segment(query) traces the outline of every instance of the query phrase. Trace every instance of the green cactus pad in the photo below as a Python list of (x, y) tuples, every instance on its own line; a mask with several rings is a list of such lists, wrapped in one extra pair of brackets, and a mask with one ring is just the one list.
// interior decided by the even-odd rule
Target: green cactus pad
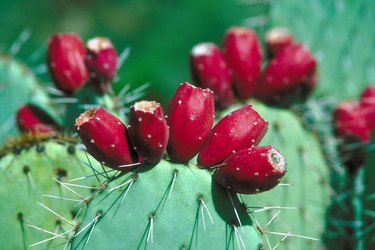
[[(46, 233), (31, 226), (35, 226), (60, 235), (68, 225), (63, 219), (59, 218), (47, 209), (42, 206), (38, 202), (51, 209), (69, 221), (73, 221), (74, 214), (78, 213), (80, 206), (75, 206), (81, 199), (69, 191), (56, 181), (53, 178), (61, 182), (65, 182), (76, 177), (92, 174), (91, 170), (81, 162), (84, 158), (87, 162), (86, 156), (82, 150), (78, 150), (73, 144), (62, 143), (51, 141), (49, 142), (39, 142), (37, 145), (17, 143), (12, 149), (12, 151), (0, 159), (0, 197), (1, 201), (0, 232), (0, 244), (3, 249), (15, 250), (29, 248), (27, 247), (42, 240), (55, 236), (52, 234)], [(67, 186), (84, 197), (88, 196), (91, 191), (90, 189)], [(63, 242), (60, 237), (40, 245), (45, 248)], [(91, 186), (94, 182), (89, 179), (79, 184)], [(79, 201), (71, 201), (63, 200), (57, 197), (64, 197), (68, 199), (73, 199)], [(42, 195), (51, 195), (49, 197)]]
[(0, 54), (0, 106), (5, 108), (0, 113), (0, 146), (8, 136), (16, 134), (15, 119), (15, 115), (18, 108), (22, 105), (28, 102), (35, 103), (52, 115), (53, 113), (49, 112), (48, 104), (49, 102), (48, 95), (36, 79), (32, 72), (25, 66), (8, 56)]
[[(87, 212), (77, 232), (77, 237), (73, 238), (72, 249), (103, 249), (107, 248), (116, 249), (230, 249), (258, 249), (262, 242), (246, 209), (242, 207), (235, 195), (230, 193), (213, 182), (211, 174), (206, 170), (199, 169), (195, 166), (190, 166), (175, 164), (163, 160), (151, 169), (145, 170), (141, 168), (137, 173), (130, 173), (120, 176), (109, 182), (107, 188), (88, 204)], [(238, 222), (236, 212), (238, 213), (242, 226)]]
[[(324, 229), (325, 212), (329, 202), (330, 189), (329, 184), (329, 170), (320, 149), (319, 143), (315, 135), (308, 131), (302, 126), (298, 116), (290, 111), (267, 107), (259, 103), (253, 102), (254, 108), (270, 123), (269, 130), (265, 137), (261, 142), (261, 145), (271, 145), (279, 149), (286, 159), (288, 166), (287, 173), (278, 186), (270, 191), (255, 195), (239, 195), (247, 206), (249, 212), (255, 217), (268, 239), (271, 247), (277, 246), (284, 237), (282, 245), (287, 249), (315, 249), (321, 246), (321, 239)], [(275, 221), (267, 225), (272, 217)], [(319, 240), (309, 239), (311, 237)]]

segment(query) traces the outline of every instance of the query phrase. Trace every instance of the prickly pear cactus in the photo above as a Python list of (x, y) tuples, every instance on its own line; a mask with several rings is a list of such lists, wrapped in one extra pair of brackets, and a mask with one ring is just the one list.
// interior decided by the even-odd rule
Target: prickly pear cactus
[(214, 182), (209, 172), (192, 165), (173, 164), (163, 160), (158, 164), (148, 169), (139, 169), (133, 173), (120, 176), (112, 180), (107, 181), (107, 187), (102, 191), (89, 203), (87, 212), (72, 242), (72, 249), (79, 249), (87, 248), (96, 249), (106, 248), (113, 242), (113, 248), (125, 247), (131, 249), (147, 248), (152, 249), (170, 249), (178, 247), (182, 249), (226, 248), (245, 249), (257, 249), (261, 241), (250, 216), (234, 194), (219, 186)]
[[(326, 195), (323, 191), (315, 193), (313, 197), (322, 209), (315, 210), (305, 198), (307, 192), (311, 193), (310, 188), (317, 192), (316, 186), (324, 188), (323, 181), (327, 176), (318, 146), (314, 138), (305, 131), (295, 116), (286, 111), (270, 108), (255, 102), (256, 109), (269, 120), (272, 128), (264, 145), (275, 145), (285, 152), (289, 163), (292, 167), (284, 183), (267, 194), (247, 196), (239, 196), (219, 186), (212, 180), (211, 171), (199, 169), (194, 165), (187, 166), (163, 161), (151, 169), (144, 169), (140, 167), (133, 172), (126, 174), (109, 174), (104, 170), (100, 175), (95, 169), (91, 179), (99, 181), (96, 184), (97, 193), (82, 201), (60, 195), (48, 195), (47, 198), (79, 203), (73, 208), (84, 209), (87, 204), (87, 211), (82, 221), (65, 219), (67, 215), (56, 215), (64, 212), (50, 212), (55, 219), (48, 219), (51, 224), (56, 218), (68, 224), (57, 233), (53, 234), (53, 225), (40, 222), (37, 230), (46, 233), (46, 229), (52, 238), (62, 238), (66, 240), (57, 244), (71, 245), (73, 249), (88, 247), (95, 249), (105, 248), (108, 244), (108, 238), (112, 242), (119, 238), (126, 239), (122, 244), (130, 248), (150, 247), (155, 249), (180, 247), (185, 248), (219, 248), (224, 247), (254, 249), (266, 247), (273, 248), (285, 241), (291, 246), (302, 247), (313, 247), (315, 243), (306, 243), (320, 238), (323, 215), (323, 210), (327, 203)], [(98, 104), (95, 94), (91, 95), (95, 98), (86, 99), (84, 94), (93, 92), (82, 89), (76, 92), (72, 103), (66, 103), (64, 125), (70, 128), (77, 113), (89, 104)], [(308, 153), (299, 140), (288, 142), (297, 132), (310, 143)], [(47, 238), (35, 238), (35, 244), (46, 244), (50, 247), (53, 242)], [(316, 219), (317, 228), (307, 227), (305, 223), (309, 216)], [(59, 187), (66, 192), (72, 189), (69, 185), (60, 183)], [(88, 196), (74, 190), (74, 195), (81, 199)], [(238, 107), (233, 105), (229, 110), (222, 112), (219, 117)], [(86, 171), (91, 171), (91, 162), (86, 162)], [(52, 184), (45, 189), (54, 194), (52, 180)], [(317, 178), (309, 178), (307, 171), (315, 174)], [(272, 222), (279, 217), (280, 210), (281, 224)], [(284, 227), (290, 221), (296, 222), (296, 224)], [(289, 194), (300, 199), (288, 199)], [(176, 225), (170, 222), (176, 222), (180, 230), (174, 230)], [(174, 240), (166, 241), (172, 234)], [(89, 174), (82, 172), (82, 179)], [(127, 227), (124, 231), (124, 225), (136, 225)], [(298, 169), (292, 168), (297, 165), (302, 167)], [(35, 191), (40, 194), (47, 191)], [(45, 178), (37, 183), (44, 183)], [(86, 184), (78, 184), (82, 186), (91, 186)], [(78, 176), (79, 172), (71, 175)], [(26, 158), (33, 158), (27, 154)], [(52, 159), (58, 158), (55, 154)], [(202, 236), (206, 231), (208, 235)], [(310, 160), (317, 164), (311, 164)], [(296, 238), (293, 242), (290, 238)], [(29, 173), (27, 167), (25, 172)]]
[[(2, 218), (1, 225), (8, 225), (2, 235), (16, 236), (14, 249), (24, 248), (34, 242), (49, 247), (55, 245), (70, 246), (74, 249), (133, 248), (165, 249), (170, 248), (192, 249), (215, 248), (258, 249), (283, 247), (287, 249), (315, 249), (326, 248), (373, 249), (374, 188), (373, 184), (373, 145), (369, 145), (369, 152), (365, 166), (350, 177), (343, 165), (337, 151), (337, 143), (332, 132), (332, 122), (324, 118), (330, 116), (332, 108), (327, 108), (319, 101), (311, 100), (307, 104), (293, 107), (296, 112), (267, 107), (254, 101), (255, 108), (272, 124), (261, 145), (276, 145), (288, 160), (288, 173), (279, 185), (269, 192), (253, 195), (238, 195), (218, 186), (212, 180), (211, 171), (199, 169), (193, 164), (188, 165), (174, 164), (164, 160), (152, 167), (136, 167), (134, 171), (125, 174), (102, 169), (90, 174), (92, 164), (97, 165), (95, 160), (88, 161), (81, 151), (76, 151), (77, 157), (83, 160), (83, 164), (66, 151), (66, 145), (61, 145), (53, 141), (43, 142), (36, 146), (18, 144), (1, 159), (2, 180), (6, 185), (1, 187), (0, 194), (11, 216)], [(374, 80), (375, 61), (369, 52), (374, 50), (373, 38), (375, 33), (368, 29), (374, 21), (372, 13), (374, 3), (370, 0), (352, 1), (304, 1), (287, 0), (272, 2), (269, 15), (270, 26), (285, 26), (296, 36), (296, 40), (304, 41), (319, 60), (318, 74), (319, 82), (315, 96), (328, 95), (335, 98), (353, 97), (361, 88), (357, 87)], [(65, 100), (64, 125), (71, 128), (77, 115), (89, 105), (98, 104), (117, 111), (124, 104), (122, 99), (118, 107), (112, 95), (98, 97), (91, 91), (80, 90), (73, 99)], [(9, 190), (22, 194), (28, 205), (33, 200), (41, 200), (60, 215), (51, 213), (49, 218), (40, 211), (46, 207), (34, 210), (32, 205), (22, 212), (20, 201), (9, 194)], [(79, 183), (80, 187), (68, 184), (69, 174), (82, 177), (79, 182), (91, 179), (95, 183)], [(17, 78), (25, 76), (18, 66), (9, 71), (8, 63), (0, 66)], [(1, 121), (1, 132), (9, 132), (11, 118), (8, 113)], [(250, 25), (259, 25), (262, 32), (264, 17), (248, 19)], [(68, 213), (87, 209), (82, 220), (74, 218)], [(46, 177), (44, 166), (48, 166), (52, 175), (63, 184)], [(95, 185), (97, 191), (91, 195), (81, 187)], [(12, 98), (3, 100), (31, 100), (28, 93), (24, 99)], [(14, 247), (10, 243), (0, 239), (2, 246)], [(34, 232), (25, 229), (27, 224), (32, 224)], [(47, 239), (63, 238), (58, 243)], [(6, 86), (1, 80), (2, 91), (7, 91)], [(12, 96), (13, 94), (2, 92), (3, 96)], [(11, 78), (1, 72), (0, 77)], [(77, 188), (74, 195), (69, 189)], [(41, 193), (51, 195), (40, 198)], [(220, 116), (237, 106), (232, 106)], [(42, 103), (46, 102), (42, 91)], [(257, 1), (248, 4), (260, 5)], [(67, 171), (58, 171), (65, 166)], [(82, 201), (80, 197), (89, 197)], [(123, 112), (119, 112), (123, 119)]]
[(268, 248), (271, 249), (283, 242), (281, 246), (286, 248), (307, 249), (318, 249), (321, 245), (321, 238), (324, 230), (325, 210), (329, 203), (330, 187), (328, 181), (329, 175), (329, 171), (316, 136), (303, 127), (299, 117), (294, 113), (290, 111), (267, 107), (259, 103), (254, 103), (254, 106), (258, 111), (270, 124), (270, 128), (264, 139), (262, 140), (261, 145), (273, 145), (279, 149), (287, 159), (288, 166), (288, 170), (287, 174), (276, 188), (268, 192), (255, 195), (240, 195), (240, 200), (242, 200), (246, 206), (250, 215), (255, 219), (258, 226), (264, 237), (264, 241)]
[[(352, 99), (357, 98), (364, 87), (375, 80), (375, 60), (371, 53), (375, 50), (373, 40), (375, 34), (370, 28), (374, 20), (374, 2), (369, 0), (351, 1), (347, 0), (337, 1), (307, 1), (301, 2), (290, 0), (273, 2), (270, 12), (270, 26), (286, 26), (297, 38), (304, 41), (316, 55), (319, 62), (319, 82), (315, 96), (327, 96), (328, 105), (323, 105), (318, 101), (313, 101), (305, 114), (310, 129), (316, 132), (321, 143), (330, 168), (330, 176), (329, 181), (332, 195), (326, 218), (326, 231), (323, 238), (326, 249), (372, 249), (374, 240), (370, 238), (374, 233), (373, 222), (373, 214), (374, 208), (371, 204), (371, 196), (375, 191), (368, 175), (372, 168), (368, 166), (374, 155), (370, 142), (365, 166), (359, 166), (358, 172), (350, 173), (343, 164), (344, 160), (337, 150), (340, 144), (333, 135), (332, 112), (335, 102), (344, 99)], [(357, 143), (346, 144), (347, 149), (345, 158), (350, 157), (350, 151), (362, 146)]]
[(61, 235), (70, 222), (78, 219), (82, 212), (76, 203), (85, 203), (87, 198), (95, 188), (91, 189), (94, 182), (89, 179), (80, 182), (79, 187), (69, 180), (91, 174), (94, 170), (90, 170), (84, 163), (88, 159), (84, 152), (76, 147), (76, 140), (61, 137), (54, 140), (37, 142), (25, 137), (3, 149), (8, 151), (0, 160), (0, 195), (2, 203), (0, 222), (1, 224), (0, 233), (5, 236), (0, 238), (0, 243), (4, 249), (25, 249), (47, 238), (53, 238), (42, 246), (52, 246), (61, 243), (61, 238), (70, 236), (67, 234)]
[(45, 91), (32, 73), (28, 68), (9, 56), (7, 55), (0, 54), (0, 103), (2, 107), (6, 107), (6, 110), (0, 114), (0, 144), (3, 144), (5, 139), (10, 135), (15, 135), (17, 131), (15, 130), (14, 116), (18, 108), (26, 102), (37, 103), (44, 108), (48, 107), (48, 97)]
[[(297, 116), (291, 112), (267, 107), (259, 103), (253, 103), (255, 107), (272, 125), (262, 145), (276, 145), (286, 157), (289, 165), (288, 173), (283, 182), (271, 191), (254, 195), (238, 195), (217, 185), (207, 170), (199, 169), (193, 164), (186, 165), (174, 164), (164, 160), (152, 168), (144, 169), (142, 167), (130, 173), (101, 181), (107, 185), (88, 205), (88, 210), (72, 241), (72, 249), (88, 248), (99, 249), (107, 246), (108, 242), (118, 242), (118, 239), (125, 239), (119, 244), (131, 248), (142, 248), (146, 247), (154, 249), (172, 248), (176, 246), (191, 249), (230, 247), (252, 249), (261, 246), (271, 249), (280, 245), (290, 248), (313, 249), (320, 247), (320, 239), (324, 230), (325, 210), (329, 201), (328, 170), (316, 137), (303, 128)], [(220, 114), (223, 115), (239, 107), (233, 106)], [(299, 140), (290, 140), (295, 137), (304, 139), (303, 143)], [(259, 240), (257, 234), (261, 235), (262, 241)]]

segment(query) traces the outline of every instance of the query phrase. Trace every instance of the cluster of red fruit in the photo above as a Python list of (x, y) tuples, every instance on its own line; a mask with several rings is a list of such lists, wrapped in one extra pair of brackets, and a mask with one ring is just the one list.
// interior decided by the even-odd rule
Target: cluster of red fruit
[(165, 118), (160, 104), (152, 101), (140, 101), (131, 107), (128, 129), (118, 118), (101, 108), (93, 108), (80, 115), (77, 119), (75, 124), (77, 131), (90, 154), (103, 164), (118, 170), (128, 170), (133, 164), (141, 161), (145, 164), (155, 164), (159, 162), (166, 150), (171, 161), (181, 163), (187, 163), (198, 154), (197, 161), (200, 168), (215, 169), (214, 178), (219, 184), (236, 192), (245, 193), (256, 193), (268, 190), (276, 186), (286, 171), (286, 163), (284, 157), (274, 148), (270, 146), (257, 146), (267, 130), (269, 124), (253, 109), (252, 105), (247, 105), (232, 112), (225, 116), (213, 127), (215, 111), (214, 104), (214, 96), (212, 90), (195, 87), (187, 83), (183, 83), (177, 89), (168, 107)]
[(51, 36), (48, 46), (47, 57), (47, 63), (51, 78), (58, 89), (67, 93), (71, 93), (87, 83), (90, 83), (97, 87), (98, 92), (106, 92), (107, 89), (116, 73), (117, 67), (117, 54), (110, 40), (104, 37), (96, 37), (89, 40), (85, 46), (80, 37), (80, 36), (74, 33), (63, 33)]
[[(198, 154), (197, 162), (200, 167), (214, 170), (214, 179), (223, 186), (239, 193), (255, 193), (268, 190), (277, 185), (286, 172), (286, 161), (276, 148), (269, 146), (257, 147), (267, 130), (268, 124), (249, 104), (223, 117), (213, 128), (215, 112), (215, 100), (220, 109), (230, 104), (232, 96), (231, 82), (226, 61), (222, 59), (219, 49), (207, 53), (207, 45), (201, 45), (193, 50), (192, 65), (196, 67), (195, 73), (198, 79), (206, 79), (211, 85), (204, 89), (184, 83), (178, 87), (168, 107), (165, 118), (160, 104), (148, 101), (138, 102), (131, 107), (128, 127), (118, 118), (99, 107), (89, 109), (78, 117), (75, 125), (78, 133), (90, 154), (100, 162), (105, 165), (118, 170), (130, 170), (135, 163), (157, 164), (166, 150), (172, 162), (187, 163)], [(57, 88), (68, 94), (73, 92), (87, 82), (101, 86), (109, 84), (116, 72), (117, 55), (111, 43), (106, 38), (95, 38), (89, 41), (86, 48), (77, 34), (56, 34), (50, 38), (47, 61), (50, 73)], [(261, 68), (261, 54), (255, 32), (242, 28), (232, 28), (227, 35), (226, 50), (231, 66), (236, 92), (239, 97), (246, 98), (251, 96)], [(293, 45), (291, 41), (288, 46), (273, 46), (276, 62), (270, 64), (262, 75), (266, 80), (269, 73), (276, 81), (288, 76), (286, 84), (299, 84), (315, 70), (315, 61), (305, 54), (310, 55), (301, 45)], [(17, 117), (18, 126), (24, 131), (54, 132), (53, 124), (46, 120), (39, 109), (29, 105), (19, 111)], [(282, 71), (266, 70), (276, 64), (281, 64)], [(285, 51), (289, 51), (286, 58), (276, 59)], [(205, 85), (203, 80), (200, 85)]]
[(334, 114), (334, 119), (335, 131), (338, 136), (356, 136), (360, 140), (364, 142), (368, 142), (371, 137), (371, 133), (375, 130), (375, 86), (368, 86), (361, 94), (359, 100), (354, 100), (346, 101), (339, 103), (335, 109)]
[(288, 31), (282, 28), (275, 28), (266, 33), (265, 41), (268, 54), (268, 63), (262, 71), (262, 54), (257, 35), (253, 30), (241, 27), (235, 27), (229, 29), (225, 35), (223, 54), (218, 46), (213, 43), (202, 43), (193, 47), (190, 57), (190, 65), (193, 81), (199, 86), (212, 89), (215, 94), (215, 103), (218, 108), (224, 108), (231, 104), (233, 100), (233, 94), (241, 99), (245, 99), (253, 97), (267, 103), (282, 105), (289, 105), (294, 102), (305, 99), (314, 87), (316, 83), (315, 70), (316, 72), (316, 60), (303, 44), (295, 43), (292, 37)]
[[(107, 92), (117, 71), (117, 52), (109, 39), (104, 37), (96, 37), (89, 40), (85, 46), (79, 35), (74, 33), (61, 33), (52, 35), (49, 40), (47, 54), (47, 63), (50, 75), (56, 87), (65, 93), (70, 94), (86, 84), (92, 84), (99, 94)], [(16, 121), (19, 129), (24, 132), (30, 132), (39, 136), (49, 136), (54, 134), (58, 129), (58, 125), (42, 109), (35, 105), (31, 104), (26, 104), (19, 108), (16, 117)]]
[(371, 138), (371, 136), (375, 129), (375, 86), (370, 84), (361, 94), (359, 100), (343, 101), (337, 105), (334, 111), (334, 127), (336, 135), (342, 139), (341, 148), (342, 153), (347, 156), (350, 155), (343, 161), (352, 169), (357, 169), (364, 161), (366, 149), (364, 149)]

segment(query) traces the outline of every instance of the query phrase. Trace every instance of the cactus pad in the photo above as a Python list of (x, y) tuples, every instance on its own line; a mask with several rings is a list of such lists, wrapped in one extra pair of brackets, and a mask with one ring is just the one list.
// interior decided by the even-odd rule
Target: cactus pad
[(163, 159), (159, 164), (145, 171), (141, 168), (138, 172), (126, 174), (108, 182), (107, 188), (88, 204), (88, 209), (84, 219), (81, 224), (81, 228), (87, 227), (85, 231), (73, 239), (72, 249), (103, 249), (109, 246), (113, 249), (138, 249), (142, 248), (157, 249), (217, 249), (226, 248), (257, 249), (261, 241), (251, 219), (234, 194), (230, 193), (213, 182), (211, 174), (207, 170), (199, 169), (195, 166), (169, 163)]
[[(255, 195), (241, 195), (242, 199), (248, 208), (248, 211), (256, 218), (265, 234), (269, 240), (272, 247), (276, 246), (282, 239), (284, 247), (292, 249), (314, 249), (321, 245), (319, 240), (322, 236), (324, 229), (325, 212), (329, 202), (330, 189), (328, 181), (329, 177), (329, 170), (319, 146), (319, 142), (316, 137), (302, 126), (298, 116), (290, 111), (267, 107), (258, 103), (254, 103), (254, 108), (270, 123), (270, 127), (265, 137), (261, 142), (261, 145), (272, 145), (279, 149), (286, 159), (288, 165), (288, 169), (287, 173), (282, 180), (281, 184), (274, 189), (267, 192)], [(274, 218), (274, 221), (270, 223), (270, 218)], [(312, 238), (317, 239), (317, 241), (310, 239)]]
[[(2, 203), (1, 207), (0, 228), (1, 239), (0, 244), (4, 249), (25, 249), (29, 246), (45, 239), (62, 233), (65, 227), (68, 225), (64, 219), (60, 218), (43, 206), (48, 207), (69, 221), (72, 221), (79, 210), (79, 206), (74, 205), (80, 202), (80, 198), (78, 197), (57, 181), (65, 182), (76, 177), (92, 174), (91, 170), (80, 161), (84, 159), (87, 159), (83, 151), (77, 149), (74, 144), (51, 141), (49, 142), (39, 142), (38, 144), (20, 143), (15, 144), (10, 152), (0, 159), (0, 196)], [(67, 187), (79, 193), (83, 197), (90, 195), (90, 189), (74, 187), (68, 183)], [(47, 243), (41, 245), (45, 247), (54, 245), (62, 241), (59, 236), (56, 239)], [(42, 228), (53, 233), (47, 233), (37, 229), (35, 227)], [(84, 182), (86, 186), (91, 186), (93, 183), (89, 181)]]
[(42, 88), (42, 87), (28, 68), (17, 61), (8, 56), (0, 54), (0, 103), (1, 107), (6, 107), (0, 114), (0, 144), (2, 144), (7, 136), (16, 134), (14, 116), (19, 107), (27, 102), (31, 102), (37, 104), (43, 108), (47, 108), (48, 98), (46, 93)]

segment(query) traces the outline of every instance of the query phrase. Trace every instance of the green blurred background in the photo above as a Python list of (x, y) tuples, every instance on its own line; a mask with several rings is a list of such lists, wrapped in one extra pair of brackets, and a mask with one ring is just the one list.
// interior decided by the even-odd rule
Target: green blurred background
[[(31, 67), (35, 67), (43, 63), (47, 38), (55, 32), (77, 32), (86, 40), (95, 36), (107, 36), (112, 40), (119, 54), (126, 46), (131, 48), (130, 56), (119, 72), (120, 82), (113, 87), (118, 91), (123, 84), (130, 84), (132, 88), (147, 82), (152, 83), (147, 93), (149, 99), (154, 99), (166, 104), (172, 94), (179, 83), (190, 80), (188, 65), (188, 54), (194, 44), (206, 41), (213, 41), (220, 44), (224, 33), (228, 27), (235, 25), (243, 25), (249, 17), (262, 15), (268, 11), (268, 5), (263, 2), (249, 5), (238, 1), (218, 0), (187, 0), (183, 1), (161, 0), (148, 1), (144, 0), (114, 0), (110, 1), (88, 0), (71, 1), (63, 0), (42, 0), (38, 1), (20, 0), (2, 0), (0, 11), (0, 50), (9, 52), (12, 44), (25, 29), (31, 32), (30, 38), (20, 49), (16, 56)], [(46, 81), (50, 81), (47, 74), (41, 74), (39, 77)]]
[[(111, 38), (119, 54), (127, 47), (131, 48), (130, 56), (119, 71), (120, 81), (113, 86), (117, 92), (127, 83), (133, 88), (148, 82), (152, 84), (147, 91), (147, 99), (156, 100), (165, 105), (180, 82), (190, 81), (188, 62), (189, 51), (196, 43), (210, 41), (221, 44), (224, 33), (231, 26), (242, 25), (256, 29), (261, 39), (265, 29), (276, 26), (288, 27), (297, 40), (307, 45), (317, 58), (319, 83), (313, 94), (314, 97), (331, 96), (337, 100), (357, 98), (361, 91), (368, 83), (375, 82), (375, 58), (372, 53), (375, 49), (375, 32), (372, 28), (375, 22), (375, 0), (276, 0), (185, 0), (181, 1), (163, 0), (114, 0), (110, 1), (88, 0), (41, 0), (37, 1), (19, 0), (1, 0), (0, 5), (0, 52), (9, 52), (16, 51), (12, 45), (23, 31), (30, 31), (30, 37), (17, 53), (16, 58), (20, 59), (33, 69), (39, 69), (44, 62), (47, 37), (56, 32), (77, 32), (86, 40), (95, 36), (106, 36)], [(46, 82), (50, 81), (47, 73), (37, 75)]]

